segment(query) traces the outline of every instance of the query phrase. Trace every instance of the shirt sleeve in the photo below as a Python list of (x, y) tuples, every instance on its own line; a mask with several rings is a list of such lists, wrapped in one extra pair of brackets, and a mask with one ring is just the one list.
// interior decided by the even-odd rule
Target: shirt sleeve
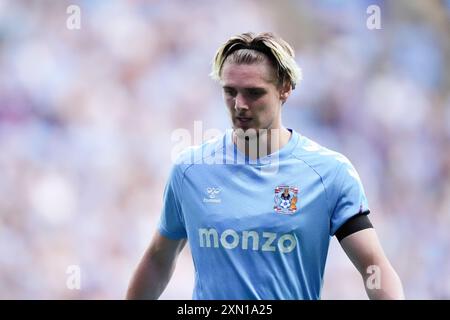
[(168, 180), (166, 184), (163, 196), (163, 205), (158, 227), (158, 229), (162, 235), (174, 240), (182, 239), (187, 237), (186, 228), (181, 204), (180, 191), (183, 175), (179, 166), (175, 165), (172, 169)]
[(331, 218), (330, 235), (333, 236), (340, 227), (350, 218), (358, 214), (364, 213), (368, 214), (370, 211), (364, 189), (359, 176), (352, 164), (348, 160), (343, 163), (341, 163), (339, 167), (331, 189), (332, 191), (332, 209)]

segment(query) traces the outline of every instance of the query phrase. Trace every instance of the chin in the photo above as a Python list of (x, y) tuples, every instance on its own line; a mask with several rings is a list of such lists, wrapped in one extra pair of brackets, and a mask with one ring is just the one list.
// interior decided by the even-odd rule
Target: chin
[(254, 126), (248, 125), (235, 125), (234, 124), (233, 129), (238, 130), (243, 130), (245, 131), (250, 129), (257, 130), (257, 128), (252, 127)]
[(251, 127), (235, 126), (234, 128), (236, 136), (239, 138), (253, 139), (259, 137), (258, 128)]

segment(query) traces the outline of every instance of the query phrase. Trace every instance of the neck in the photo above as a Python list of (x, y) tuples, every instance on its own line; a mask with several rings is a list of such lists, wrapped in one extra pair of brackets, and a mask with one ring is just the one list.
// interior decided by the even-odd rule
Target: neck
[(289, 142), (292, 133), (285, 127), (280, 127), (282, 128), (276, 129), (248, 130), (243, 135), (243, 131), (236, 133), (236, 130), (233, 130), (233, 141), (241, 152), (252, 159), (257, 159), (271, 154), (276, 152)]

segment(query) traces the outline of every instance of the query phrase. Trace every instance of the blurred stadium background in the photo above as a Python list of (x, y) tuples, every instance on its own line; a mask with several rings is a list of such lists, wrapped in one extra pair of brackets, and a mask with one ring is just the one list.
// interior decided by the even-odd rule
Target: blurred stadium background
[[(361, 175), (372, 210), (371, 216), (387, 254), (402, 279), (407, 299), (450, 299), (450, 1), (356, 1), (332, 0), (310, 1), (50, 1), (0, 0), (0, 299), (123, 299), (133, 270), (150, 240), (159, 216), (164, 185), (171, 165), (171, 133), (179, 127), (192, 131), (194, 120), (202, 120), (204, 129), (212, 128), (227, 129), (228, 121), (219, 86), (208, 78), (210, 62), (218, 46), (233, 34), (249, 31), (274, 31), (294, 46), (304, 79), (284, 107), (284, 123), (301, 133), (348, 156)], [(358, 273), (333, 238), (330, 248), (322, 299), (367, 299)], [(189, 251), (184, 250), (173, 277), (162, 299), (190, 299), (193, 282), (193, 269)], [(81, 30), (68, 30), (66, 7), (73, 3), (81, 7)], [(381, 30), (368, 30), (366, 9), (371, 3), (381, 7)], [(66, 269), (72, 264), (81, 268), (81, 290), (68, 290)]]

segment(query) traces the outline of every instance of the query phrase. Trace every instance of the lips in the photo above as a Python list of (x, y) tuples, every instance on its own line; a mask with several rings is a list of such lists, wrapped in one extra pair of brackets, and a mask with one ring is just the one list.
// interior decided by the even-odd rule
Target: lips
[(252, 119), (253, 118), (245, 117), (236, 117), (236, 119), (243, 123), (246, 123), (251, 121)]

